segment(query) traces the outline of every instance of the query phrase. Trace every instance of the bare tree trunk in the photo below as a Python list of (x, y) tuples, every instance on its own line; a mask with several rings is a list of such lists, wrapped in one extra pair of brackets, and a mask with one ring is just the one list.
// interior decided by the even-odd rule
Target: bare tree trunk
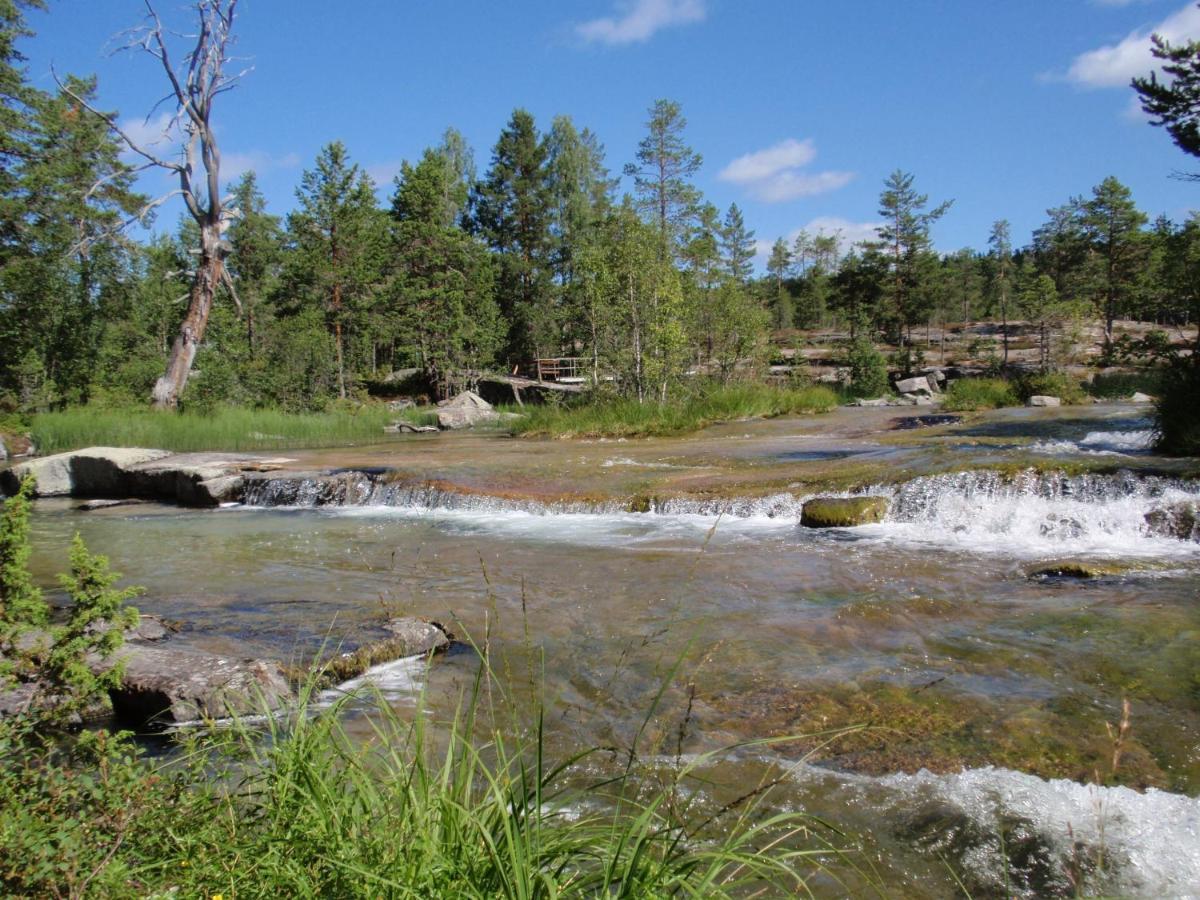
[[(222, 279), (223, 265), (219, 252), (219, 235), (202, 234), (202, 255), (194, 276), (190, 292), (188, 309), (172, 347), (164, 375), (157, 380), (152, 391), (152, 405), (159, 409), (172, 409), (176, 408), (188, 382), (195, 356), (204, 335), (218, 285)], [(212, 232), (218, 231), (214, 225)]]

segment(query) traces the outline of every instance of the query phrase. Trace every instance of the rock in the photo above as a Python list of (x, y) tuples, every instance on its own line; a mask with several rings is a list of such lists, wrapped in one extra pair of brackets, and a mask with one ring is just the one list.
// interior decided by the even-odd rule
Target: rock
[[(354, 650), (329, 659), (322, 663), (318, 669), (318, 685), (324, 687), (331, 687), (361, 676), (371, 667), (396, 660), (440, 652), (448, 649), (454, 637), (439, 623), (413, 618), (397, 618), (389, 621), (384, 627), (394, 636), (362, 645)], [(301, 680), (307, 673), (295, 672), (296, 680)]]
[(439, 431), (439, 427), (432, 425), (414, 425), (409, 423), (401, 422), (392, 426), (397, 433), (411, 433), (416, 434), (431, 433), (435, 433)]
[(492, 422), (497, 419), (497, 415), (490, 404), (477, 394), (471, 391), (465, 391), (451, 399), (441, 402), (437, 413), (438, 427), (444, 430), (452, 430), (471, 427), (475, 425)]
[(934, 402), (932, 398), (928, 396), (919, 395), (915, 397), (915, 405), (920, 406), (933, 406)]
[(879, 397), (881, 398), (867, 399), (859, 399), (854, 402), (853, 405), (859, 407), (885, 407), (889, 405), (889, 399), (885, 397)]
[(74, 507), (78, 511), (93, 511), (110, 508), (131, 505), (139, 505), (148, 502), (143, 500), (134, 498), (125, 498), (121, 499), (93, 499), (82, 502)]
[(803, 504), (800, 523), (804, 527), (817, 528), (851, 527), (883, 521), (888, 509), (888, 501), (886, 497), (872, 496), (858, 496), (845, 498), (823, 497), (811, 499)]
[(1139, 392), (1135, 392), (1129, 399), (1130, 402), (1139, 403), (1150, 403), (1154, 401), (1154, 398), (1146, 394)]
[(1182, 501), (1154, 509), (1145, 514), (1144, 519), (1150, 531), (1154, 534), (1181, 540), (1200, 541), (1200, 504), (1196, 501)]
[(7, 494), (15, 493), (25, 475), (32, 474), (37, 481), (36, 496), (90, 495), (125, 494), (120, 489), (124, 470), (137, 464), (159, 459), (170, 455), (167, 451), (137, 448), (92, 447), (82, 450), (52, 455), (22, 463), (0, 473), (0, 485)]
[(898, 380), (895, 384), (896, 391), (901, 394), (912, 394), (917, 393), (932, 394), (936, 389), (936, 378), (932, 381), (928, 378), (924, 376), (916, 376), (910, 378)]
[(0, 435), (0, 462), (6, 461), (8, 458), (8, 450), (2, 435)]
[(1065, 560), (1037, 566), (1026, 571), (1027, 577), (1034, 579), (1057, 578), (1086, 580), (1120, 575), (1127, 571), (1125, 567), (1109, 563), (1092, 562), (1075, 560)]
[(143, 724), (175, 724), (207, 718), (226, 718), (233, 715), (252, 714), (276, 709), (290, 702), (294, 695), (282, 666), (277, 661), (256, 659), (237, 659), (173, 647), (161, 647), (133, 642), (122, 648), (116, 655), (125, 663), (121, 686), (110, 692), (114, 715), (122, 721)]
[(1061, 399), (1053, 396), (1039, 395), (1033, 395), (1027, 400), (1026, 407), (1060, 407), (1062, 403)]

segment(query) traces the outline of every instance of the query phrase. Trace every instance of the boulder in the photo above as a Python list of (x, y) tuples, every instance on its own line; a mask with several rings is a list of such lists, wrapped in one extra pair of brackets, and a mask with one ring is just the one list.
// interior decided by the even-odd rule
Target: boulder
[(1139, 403), (1149, 403), (1153, 402), (1154, 398), (1141, 392), (1136, 392), (1129, 398), (1130, 402)]
[(1032, 579), (1070, 579), (1085, 580), (1118, 576), (1127, 571), (1126, 567), (1110, 563), (1075, 560), (1063, 560), (1040, 565), (1027, 570), (1026, 575)]
[(134, 642), (122, 648), (117, 655), (125, 664), (121, 685), (110, 693), (114, 716), (126, 722), (168, 725), (208, 718), (224, 718), (273, 710), (290, 702), (294, 695), (281, 664), (272, 660), (233, 658), (173, 647), (162, 647)]
[(15, 493), (26, 474), (32, 474), (36, 480), (36, 496), (60, 496), (73, 494), (85, 496), (114, 492), (119, 494), (124, 471), (135, 465), (169, 456), (168, 451), (137, 448), (92, 447), (86, 449), (58, 454), (24, 462), (0, 473), (0, 487), (8, 494)]
[(1181, 501), (1151, 510), (1145, 514), (1144, 519), (1151, 533), (1180, 540), (1200, 541), (1200, 501)]
[(879, 397), (881, 398), (867, 399), (857, 399), (852, 405), (859, 407), (885, 407), (889, 405), (889, 400), (885, 397)]
[(887, 498), (878, 496), (859, 496), (846, 498), (820, 497), (806, 501), (802, 507), (800, 523), (803, 527), (816, 528), (851, 527), (883, 521), (889, 506)]
[(1061, 399), (1057, 397), (1044, 395), (1033, 395), (1027, 400), (1026, 407), (1060, 407), (1062, 403)]
[(916, 393), (931, 394), (937, 390), (937, 384), (936, 379), (931, 379), (925, 376), (914, 376), (914, 377), (898, 380), (895, 384), (895, 388), (898, 393), (905, 394), (912, 394)]
[(472, 427), (476, 425), (495, 421), (498, 417), (490, 403), (472, 391), (464, 391), (455, 397), (438, 404), (439, 408), (437, 413), (438, 427), (444, 430), (452, 430)]

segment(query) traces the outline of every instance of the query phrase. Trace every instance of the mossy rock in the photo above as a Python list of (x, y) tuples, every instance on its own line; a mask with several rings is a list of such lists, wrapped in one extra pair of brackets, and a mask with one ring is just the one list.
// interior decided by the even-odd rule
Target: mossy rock
[(876, 496), (863, 496), (861, 497), (839, 498), (820, 497), (807, 501), (802, 508), (800, 525), (811, 528), (828, 528), (853, 527), (882, 521), (888, 510), (888, 498)]
[(1026, 573), (1030, 579), (1057, 578), (1085, 580), (1119, 576), (1127, 573), (1129, 568), (1120, 564), (1071, 560), (1061, 560), (1031, 568)]

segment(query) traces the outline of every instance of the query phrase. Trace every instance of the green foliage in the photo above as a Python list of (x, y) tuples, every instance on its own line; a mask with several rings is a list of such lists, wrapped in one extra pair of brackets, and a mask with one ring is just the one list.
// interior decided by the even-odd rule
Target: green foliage
[(854, 397), (871, 398), (880, 396), (888, 392), (888, 372), (885, 358), (875, 347), (873, 342), (865, 333), (861, 332), (849, 343), (846, 354), (846, 358), (849, 376), (848, 392)]
[(1163, 372), (1159, 370), (1147, 370), (1136, 372), (1121, 372), (1109, 371), (1097, 373), (1087, 387), (1088, 393), (1097, 398), (1110, 399), (1125, 399), (1138, 392), (1153, 396), (1157, 396), (1163, 385)]
[(642, 403), (632, 399), (598, 400), (581, 406), (556, 406), (526, 407), (523, 418), (513, 426), (518, 434), (562, 437), (639, 436), (679, 434), (698, 430), (714, 423), (747, 418), (825, 412), (837, 406), (838, 396), (827, 387), (803, 385), (786, 388), (778, 388), (756, 383), (745, 382), (706, 388), (678, 400)]
[(176, 762), (163, 764), (140, 758), (128, 736), (88, 736), (58, 752), (18, 723), (0, 724), (0, 888), (12, 895), (266, 897), (274, 896), (536, 898), (605, 896), (615, 887), (626, 897), (735, 897), (765, 891), (787, 895), (807, 892), (807, 881), (831, 865), (854, 867), (831, 842), (835, 834), (803, 813), (774, 811), (768, 786), (722, 808), (690, 787), (722, 754), (704, 753), (688, 763), (634, 765), (597, 750), (581, 750), (555, 763), (548, 756), (541, 713), (524, 740), (484, 718), (479, 681), (463, 706), (434, 733), (424, 709), (404, 722), (383, 702), (372, 718), (373, 740), (352, 739), (343, 729), (344, 701), (326, 709), (309, 708), (310, 688), (293, 717), (268, 720), (265, 736), (241, 723), (191, 744)]
[(1134, 78), (1131, 84), (1139, 96), (1144, 112), (1151, 116), (1153, 125), (1165, 127), (1175, 144), (1190, 156), (1200, 156), (1200, 41), (1189, 40), (1174, 46), (1166, 39), (1156, 34), (1152, 36), (1151, 51), (1155, 58), (1164, 62), (1162, 69), (1165, 76), (1161, 82), (1154, 71), (1148, 77)]
[(1200, 402), (1200, 366), (1191, 360), (1176, 363), (1165, 372), (1156, 404), (1156, 447), (1163, 452), (1174, 455), (1200, 455)]
[(1020, 399), (1013, 385), (1007, 380), (1000, 378), (964, 378), (952, 381), (947, 388), (942, 406), (944, 410), (955, 411), (984, 410), (1020, 405)]
[(382, 404), (369, 404), (321, 413), (294, 414), (271, 409), (219, 408), (204, 415), (188, 412), (164, 414), (142, 408), (106, 409), (83, 407), (35, 416), (32, 429), (33, 439), (44, 452), (53, 453), (90, 446), (139, 446), (181, 451), (204, 450), (255, 450), (358, 445), (382, 441), (383, 428), (397, 417)]
[(82, 712), (120, 684), (123, 665), (117, 662), (98, 674), (95, 670), (95, 661), (107, 662), (124, 643), (124, 630), (134, 627), (138, 620), (138, 610), (124, 604), (141, 592), (136, 587), (119, 590), (113, 588), (120, 575), (109, 570), (107, 557), (89, 553), (80, 535), (76, 534), (72, 542), (69, 573), (59, 576), (60, 583), (71, 602), (65, 623), (53, 627), (50, 648), (39, 662), (37, 673), (39, 691), (55, 700), (48, 713), (57, 721), (67, 722), (73, 714)]
[(33, 629), (45, 626), (50, 612), (41, 592), (34, 583), (28, 567), (31, 550), (29, 539), (29, 523), (30, 503), (35, 487), (33, 476), (25, 476), (17, 494), (5, 500), (0, 517), (0, 688), (11, 677), (23, 673), (28, 667), (27, 652), (21, 649), (22, 639)]
[(1076, 404), (1084, 402), (1087, 396), (1081, 382), (1077, 379), (1063, 372), (1049, 372), (1021, 376), (1015, 385), (1018, 396), (1023, 402), (1036, 395), (1057, 397), (1065, 404)]

